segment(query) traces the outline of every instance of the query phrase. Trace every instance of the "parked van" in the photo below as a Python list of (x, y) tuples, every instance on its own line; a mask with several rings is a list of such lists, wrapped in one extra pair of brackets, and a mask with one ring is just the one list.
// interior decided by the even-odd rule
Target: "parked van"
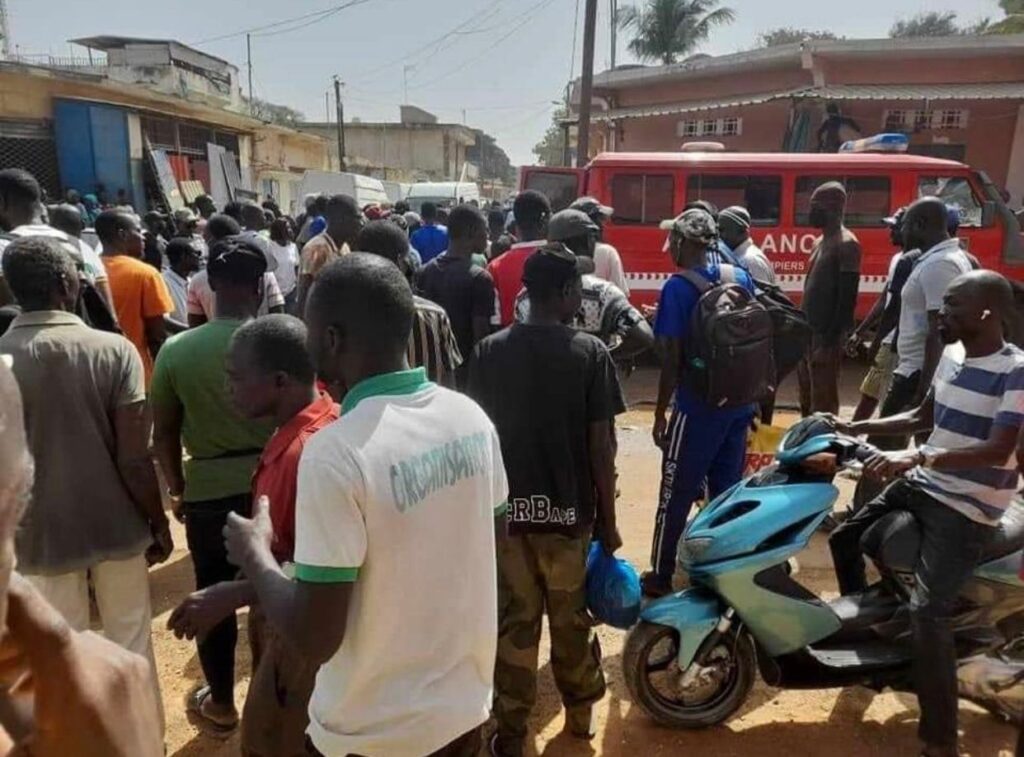
[(960, 239), (982, 264), (1015, 279), (1024, 278), (1024, 240), (1019, 223), (986, 175), (958, 162), (912, 155), (895, 154), (689, 153), (602, 153), (584, 169), (525, 167), (520, 171), (520, 189), (535, 189), (547, 195), (557, 211), (585, 193), (614, 208), (616, 214), (605, 224), (605, 239), (620, 251), (634, 304), (653, 304), (673, 267), (663, 248), (666, 233), (658, 229), (659, 221), (676, 216), (687, 202), (705, 198), (720, 209), (733, 205), (744, 205), (752, 215), (752, 237), (771, 260), (780, 286), (798, 302), (802, 292), (807, 261), (819, 232), (808, 224), (810, 197), (815, 188), (826, 181), (841, 180), (848, 192), (846, 224), (858, 237), (864, 250), (857, 313), (862, 318), (883, 288), (893, 249), (883, 218), (920, 197), (933, 194), (961, 209)]
[(424, 202), (432, 202), (439, 206), (453, 206), (473, 200), (480, 202), (480, 190), (477, 184), (470, 182), (419, 182), (411, 185), (406, 199), (412, 210), (419, 213)]
[(334, 172), (314, 170), (307, 170), (300, 183), (299, 198), (303, 198), (309, 194), (344, 194), (352, 197), (361, 208), (372, 203), (386, 204), (389, 200), (382, 181), (372, 177), (346, 172)]

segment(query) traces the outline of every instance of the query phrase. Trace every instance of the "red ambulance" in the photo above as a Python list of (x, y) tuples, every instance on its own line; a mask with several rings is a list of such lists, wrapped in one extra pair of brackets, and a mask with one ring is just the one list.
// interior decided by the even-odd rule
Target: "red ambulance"
[(653, 304), (673, 267), (663, 248), (666, 232), (657, 229), (659, 221), (676, 216), (687, 202), (704, 198), (720, 209), (738, 204), (748, 208), (753, 222), (752, 237), (772, 262), (779, 285), (797, 302), (801, 297), (806, 263), (819, 232), (808, 225), (809, 199), (815, 188), (826, 181), (841, 180), (848, 192), (846, 224), (858, 237), (864, 249), (857, 313), (862, 318), (882, 289), (894, 248), (882, 219), (922, 196), (935, 195), (961, 210), (960, 239), (985, 267), (1000, 271), (1012, 279), (1024, 279), (1024, 238), (1017, 220), (986, 175), (958, 162), (905, 154), (840, 153), (831, 154), (684, 152), (674, 153), (602, 153), (584, 169), (525, 167), (520, 172), (520, 190), (535, 189), (550, 197), (554, 210), (563, 209), (578, 196), (589, 195), (614, 208), (616, 214), (605, 224), (604, 239), (620, 251), (634, 304)]

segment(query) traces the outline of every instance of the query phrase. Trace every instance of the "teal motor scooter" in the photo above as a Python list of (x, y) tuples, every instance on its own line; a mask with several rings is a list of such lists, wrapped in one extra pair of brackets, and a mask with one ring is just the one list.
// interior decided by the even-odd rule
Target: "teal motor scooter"
[[(691, 520), (679, 544), (678, 557), (692, 587), (648, 604), (628, 636), (623, 656), (625, 680), (635, 702), (656, 721), (674, 728), (708, 727), (726, 721), (746, 700), (758, 670), (767, 684), (780, 688), (813, 689), (858, 685), (876, 689), (912, 690), (910, 624), (907, 603), (920, 544), (919, 528), (910, 513), (896, 511), (877, 521), (860, 542), (882, 577), (862, 593), (825, 601), (794, 580), (789, 560), (803, 550), (838, 498), (834, 474), (866, 459), (872, 449), (853, 438), (838, 435), (824, 419), (810, 418), (798, 422), (782, 439), (774, 464), (720, 495)], [(1024, 710), (1024, 665), (1013, 656), (1014, 643), (1024, 636), (1024, 586), (1018, 577), (1024, 543), (1024, 509), (1013, 506), (960, 596), (954, 623), (958, 652), (961, 695), (1016, 720)]]

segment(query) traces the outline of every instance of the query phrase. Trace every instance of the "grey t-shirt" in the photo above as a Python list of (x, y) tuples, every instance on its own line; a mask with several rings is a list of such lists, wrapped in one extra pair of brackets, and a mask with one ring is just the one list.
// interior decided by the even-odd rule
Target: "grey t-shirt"
[(12, 356), (12, 369), (22, 393), (29, 446), (35, 462), (35, 478), (31, 501), (17, 531), (15, 544), (19, 571), (26, 574), (51, 575), (83, 570), (102, 561), (125, 559), (142, 553), (152, 541), (148, 524), (136, 508), (117, 468), (113, 419), (116, 408), (145, 401), (145, 387), (141, 360), (133, 345), (122, 336), (91, 329), (75, 315), (59, 311), (40, 311), (21, 314), (0, 340), (0, 353)]

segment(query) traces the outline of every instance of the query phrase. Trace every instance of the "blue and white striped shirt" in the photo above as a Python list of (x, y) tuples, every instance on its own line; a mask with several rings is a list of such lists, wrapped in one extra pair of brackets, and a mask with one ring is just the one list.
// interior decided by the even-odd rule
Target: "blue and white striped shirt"
[[(1007, 344), (997, 352), (980, 358), (967, 358), (960, 343), (946, 348), (938, 366), (932, 385), (934, 393), (934, 427), (927, 445), (949, 450), (964, 449), (987, 441), (994, 426), (1004, 426), (1019, 430), (1024, 423), (1024, 351)], [(914, 469), (908, 476), (933, 497), (975, 521), (991, 525), (997, 524), (1018, 488), (1019, 480), (1015, 457), (1002, 466), (954, 470)]]

